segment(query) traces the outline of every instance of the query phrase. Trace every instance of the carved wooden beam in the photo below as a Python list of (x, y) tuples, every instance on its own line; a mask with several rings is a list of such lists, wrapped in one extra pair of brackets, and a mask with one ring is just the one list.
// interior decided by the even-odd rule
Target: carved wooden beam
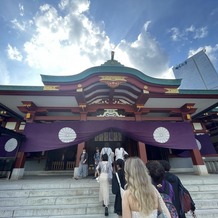
[(34, 111), (38, 108), (37, 107), (34, 102), (30, 101), (22, 101), (23, 105), (21, 105), (27, 109), (27, 111)]
[(77, 95), (76, 93), (75, 97), (79, 106), (79, 108), (81, 108), (83, 112), (85, 110), (86, 106), (86, 101), (84, 93), (84, 90), (81, 84), (79, 84), (76, 91), (77, 91)]
[(180, 108), (181, 112), (190, 114), (194, 113), (197, 109), (198, 108), (194, 108), (195, 103), (187, 103), (185, 104), (181, 107)]

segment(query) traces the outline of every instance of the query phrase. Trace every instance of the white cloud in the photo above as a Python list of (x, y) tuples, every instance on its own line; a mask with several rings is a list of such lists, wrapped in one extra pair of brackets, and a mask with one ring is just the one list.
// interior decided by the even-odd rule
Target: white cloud
[(68, 10), (72, 13), (76, 14), (80, 14), (86, 11), (88, 11), (90, 4), (91, 3), (87, 0), (62, 0), (59, 4), (59, 8), (62, 10)]
[(207, 27), (202, 27), (197, 29), (196, 29), (194, 37), (195, 38), (193, 39), (204, 38), (208, 35), (208, 32)]
[(208, 32), (207, 27), (203, 27), (197, 28), (193, 25), (191, 25), (191, 26), (185, 29), (181, 30), (179, 28), (175, 27), (171, 28), (169, 31), (169, 33), (172, 35), (170, 36), (173, 41), (178, 41), (194, 39), (205, 38), (208, 34)]
[(214, 8), (212, 12), (209, 14), (212, 16), (216, 16), (216, 15), (218, 12), (218, 8)]
[(25, 31), (26, 29), (26, 23), (25, 22), (21, 23), (17, 21), (19, 20), (15, 19), (11, 21), (12, 25), (13, 28), (18, 30), (21, 31)]
[[(168, 64), (168, 59), (166, 54), (161, 50), (157, 41), (151, 37), (151, 36), (148, 31), (148, 23), (145, 23), (144, 28), (142, 32), (138, 37), (136, 41), (130, 43), (124, 40), (118, 45), (116, 51), (119, 60), (120, 62), (128, 66), (129, 64), (130, 66), (138, 69), (147, 75), (154, 77), (166, 77), (166, 73), (169, 69)], [(169, 75), (169, 78), (171, 78), (171, 75)]]
[(212, 62), (216, 62), (217, 64), (218, 58), (217, 60), (218, 52), (218, 45), (217, 43), (214, 47), (210, 46), (205, 46), (206, 52), (206, 53), (209, 57)]
[(20, 53), (16, 47), (12, 47), (9, 43), (8, 45), (7, 51), (8, 57), (9, 59), (18, 61), (22, 61), (23, 58), (21, 53)]
[(198, 49), (194, 50), (190, 50), (188, 56), (189, 57), (190, 57), (202, 50), (205, 49), (207, 55), (215, 67), (216, 65), (217, 67), (218, 61), (217, 57), (218, 53), (218, 45), (217, 43), (214, 47), (210, 46), (199, 47)]
[(19, 3), (20, 16), (24, 16), (24, 6), (23, 5)]
[(174, 73), (172, 69), (174, 67), (171, 67), (169, 68), (163, 72), (161, 78), (166, 79), (175, 79), (175, 77)]
[[(42, 5), (36, 16), (32, 18), (31, 22), (34, 33), (29, 40), (24, 43), (24, 48), (23, 59), (28, 66), (34, 69), (33, 72), (40, 72), (40, 74), (61, 75), (71, 75), (79, 73), (88, 68), (102, 64), (110, 58), (111, 49), (115, 47), (103, 29), (89, 19), (86, 15), (89, 9), (89, 0), (62, 0), (59, 4), (59, 8), (55, 8), (48, 4)], [(167, 55), (161, 49), (158, 43), (149, 33), (148, 29), (151, 22), (147, 20), (141, 33), (135, 41), (129, 42), (124, 40), (119, 43), (115, 50), (115, 59), (128, 67), (132, 67), (140, 70), (147, 75), (154, 77), (165, 78), (173, 78), (169, 70)], [(8, 46), (11, 59), (15, 58), (22, 60), (22, 56), (15, 47)]]
[(185, 32), (194, 32), (195, 30), (195, 28), (192, 24), (190, 27), (186, 28)]
[(12, 28), (19, 31), (20, 32), (28, 32), (26, 33), (30, 34), (30, 29), (33, 24), (33, 20), (23, 21), (18, 21), (17, 19), (13, 19), (12, 21), (11, 19), (12, 27)]
[(10, 78), (9, 73), (7, 67), (3, 61), (2, 62), (2, 58), (0, 58), (0, 76), (1, 74), (0, 79), (0, 84), (3, 85), (8, 85), (10, 81)]
[(171, 32), (171, 34), (170, 38), (174, 41), (179, 41), (187, 39), (186, 38), (183, 32), (179, 30), (179, 28), (174, 27), (170, 29), (169, 32), (170, 34)]
[(208, 32), (207, 27), (195, 28), (192, 24), (188, 29), (187, 27), (185, 31), (187, 34), (192, 33), (193, 33), (193, 38), (196, 39), (201, 38), (205, 38), (207, 36)]
[[(81, 72), (87, 68), (97, 64), (101, 64), (106, 60), (111, 50), (111, 45), (109, 40), (104, 31), (102, 31), (82, 13), (79, 12), (85, 7), (80, 7), (79, 2), (77, 6), (78, 11), (73, 10), (74, 13), (68, 13), (64, 16), (59, 15), (57, 10), (53, 7), (49, 5), (45, 5), (41, 6), (41, 12), (34, 18), (36, 29), (36, 33), (29, 41), (24, 44), (24, 49), (26, 52), (26, 60), (29, 66), (40, 69), (44, 74), (73, 74)], [(74, 4), (74, 1), (62, 1), (62, 9), (67, 8), (67, 9), (72, 8), (72, 5), (67, 6), (66, 4)], [(85, 3), (81, 1), (81, 5)]]

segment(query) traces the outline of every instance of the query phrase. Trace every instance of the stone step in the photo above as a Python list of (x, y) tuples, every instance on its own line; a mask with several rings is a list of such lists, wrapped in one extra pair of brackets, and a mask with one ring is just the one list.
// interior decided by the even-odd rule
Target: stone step
[(185, 187), (191, 192), (200, 192), (198, 191), (203, 192), (212, 191), (216, 190), (217, 192), (218, 188), (218, 183), (217, 185), (213, 184), (215, 185), (210, 185), (206, 184), (208, 185), (186, 185)]
[(198, 200), (209, 199), (207, 200), (211, 199), (209, 200), (214, 199), (218, 199), (218, 191), (216, 190), (209, 192), (190, 192), (190, 193), (192, 197), (195, 201)]
[(48, 189), (30, 190), (8, 190), (0, 191), (0, 196), (3, 197), (7, 198), (8, 197), (36, 197), (51, 196), (55, 197), (56, 196), (88, 196), (97, 195), (99, 191), (99, 188), (95, 187), (91, 187), (81, 188), (77, 187), (79, 188), (63, 189), (52, 189), (46, 188)]
[[(54, 176), (50, 177), (44, 177), (30, 178), (16, 181), (6, 180), (0, 180), (0, 217), (35, 218), (82, 218), (90, 217), (96, 218), (104, 217), (104, 209), (98, 200), (99, 188), (99, 183), (98, 183), (90, 177), (82, 180), (75, 180), (69, 177), (57, 177)], [(218, 176), (213, 176), (203, 177), (190, 175), (190, 176), (181, 177), (182, 182), (187, 189), (189, 190), (196, 205), (196, 213), (198, 218), (218, 218)], [(110, 192), (110, 198), (109, 217), (117, 217), (117, 215), (113, 213), (114, 195)], [(187, 218), (193, 217), (188, 213)]]
[[(195, 213), (197, 218), (217, 218), (218, 216), (218, 209), (206, 209), (202, 210), (196, 210), (196, 211)], [(193, 218), (193, 217), (189, 211), (186, 215), (186, 218)]]
[(216, 185), (218, 184), (217, 180), (217, 176), (212, 175), (212, 176), (210, 175), (206, 177), (197, 176), (193, 177), (194, 176), (190, 176), (190, 178), (179, 177), (181, 180), (184, 186), (185, 184), (185, 186), (188, 185), (186, 186), (193, 185), (203, 185), (208, 184), (206, 185), (211, 185), (215, 184)]
[[(104, 217), (104, 209), (102, 206), (92, 205), (94, 206), (87, 209), (85, 207), (76, 207), (75, 209), (73, 205), (69, 208), (65, 207), (58, 208), (50, 208), (46, 207), (34, 208), (33, 207), (29, 208), (17, 208), (16, 211), (12, 210), (8, 210), (5, 207), (4, 211), (0, 210), (0, 217), (3, 218), (9, 217), (24, 218), (30, 217), (33, 218), (72, 218), (93, 217), (100, 218)], [(218, 216), (218, 209), (216, 208), (214, 209), (196, 209), (196, 214), (197, 218), (217, 218)], [(109, 216), (112, 217), (117, 217), (117, 215), (113, 213), (113, 206), (109, 206)], [(186, 218), (191, 218), (192, 216), (190, 212), (186, 214)]]
[(218, 199), (212, 199), (214, 200), (208, 199), (204, 199), (200, 200), (194, 200), (194, 201), (196, 205), (196, 209), (218, 209)]
[[(99, 189), (99, 183), (93, 182), (92, 179), (90, 183), (90, 181), (87, 181), (87, 183), (84, 183), (84, 182), (80, 184), (73, 183), (69, 184), (60, 184), (56, 185), (52, 184), (36, 184), (26, 185), (26, 184), (21, 186), (17, 185), (9, 184), (1, 184), (0, 182), (0, 192), (2, 193), (6, 191), (11, 192), (17, 191), (29, 193), (36, 193), (41, 191), (45, 192), (46, 191), (51, 191), (55, 190), (59, 191), (64, 191), (71, 190), (77, 194), (76, 192), (77, 192), (82, 189), (91, 188), (96, 191), (97, 190)], [(214, 185), (206, 184), (186, 184), (185, 186), (188, 190), (193, 192), (204, 191), (218, 190), (218, 184), (212, 184)]]
[[(5, 217), (3, 218), (10, 217), (33, 217), (37, 216), (40, 217), (61, 216), (71, 215), (72, 218), (75, 215), (95, 215), (104, 214), (104, 207), (98, 203), (94, 204), (93, 202), (93, 204), (89, 204), (71, 205), (63, 205), (61, 206), (53, 205), (48, 206), (48, 205), (37, 207), (39, 206), (35, 206), (19, 207), (21, 206), (13, 207), (4, 207), (4, 209), (0, 209), (0, 217)], [(113, 205), (109, 205), (109, 213), (112, 214), (113, 212)]]
[[(30, 190), (47, 189), (66, 189), (80, 187), (99, 187), (99, 183), (98, 183), (93, 179), (89, 178), (81, 180), (75, 180), (71, 178), (65, 178), (57, 180), (58, 179), (54, 179), (54, 183), (52, 183), (52, 179), (46, 179), (42, 177), (41, 179), (37, 178), (36, 181), (33, 179), (25, 181), (25, 180), (12, 181), (10, 180), (0, 180), (0, 190), (4, 190), (8, 189), (15, 190), (25, 190), (32, 189)], [(206, 179), (202, 179), (202, 178), (198, 176), (199, 177), (194, 177), (195, 179), (190, 178), (190, 179), (185, 178), (187, 179), (182, 178), (181, 180), (185, 187), (190, 188), (188, 187), (193, 188), (193, 191), (199, 191), (195, 188), (197, 187), (201, 187), (206, 184), (211, 189), (217, 188), (218, 184), (217, 179), (210, 178)]]
[(48, 180), (42, 181), (26, 181), (5, 181), (7, 180), (1, 181), (0, 179), (0, 190), (33, 190), (54, 189), (63, 189), (80, 188), (85, 187), (83, 188), (94, 187), (98, 188), (99, 187), (99, 183), (96, 182), (96, 180), (92, 179), (76, 180), (70, 179), (71, 180), (65, 179), (63, 182), (58, 180), (54, 180), (54, 183), (52, 180), (46, 181)]
[[(93, 215), (89, 214), (85, 215), (84, 214), (82, 215), (66, 215), (62, 216), (64, 215), (58, 216), (46, 216), (46, 218), (103, 218), (105, 217), (104, 214), (97, 214)], [(204, 211), (201, 213), (196, 214), (197, 216), (197, 218), (217, 218), (218, 211), (214, 212), (215, 213), (210, 214), (209, 211)], [(113, 213), (111, 215), (109, 212), (109, 217), (112, 218), (117, 218), (117, 215)], [(186, 216), (186, 218), (192, 218), (192, 215), (188, 213)], [(30, 218), (42, 218), (42, 216), (33, 216)], [(24, 216), (21, 218), (29, 218), (29, 216)], [(19, 218), (21, 217), (16, 217)]]
[[(38, 197), (18, 198), (2, 198), (1, 196), (0, 203), (0, 208), (2, 207), (6, 207), (25, 206), (32, 205), (36, 206), (45, 205), (58, 205), (56, 206), (64, 205), (89, 204), (93, 204), (93, 202), (98, 202), (99, 200), (98, 194), (94, 196), (73, 196), (59, 197), (61, 196), (53, 197), (48, 196), (46, 197)], [(110, 203), (114, 203), (114, 195), (111, 194), (110, 197)]]
[[(45, 197), (15, 198), (5, 198), (7, 199), (1, 198), (0, 201), (0, 209), (2, 209), (6, 207), (11, 207), (11, 208), (19, 206), (26, 206), (30, 205), (39, 206), (47, 205), (47, 206), (51, 205), (55, 205), (59, 206), (64, 205), (76, 205), (85, 204), (90, 205), (88, 204), (93, 204), (93, 202), (98, 202), (98, 197), (97, 195), (95, 196), (76, 196), (68, 197), (70, 196), (62, 197), (51, 197), (49, 196)], [(210, 193), (209, 198), (206, 194), (199, 193), (199, 195), (197, 199), (196, 195), (191, 194), (196, 204), (196, 208), (198, 209), (207, 208), (218, 208), (218, 193)], [(114, 202), (114, 195), (110, 194), (110, 203), (113, 204)]]
[[(99, 192), (99, 188), (94, 186), (94, 187), (89, 186), (91, 187), (81, 187), (65, 189), (55, 189), (47, 187), (46, 189), (36, 190), (35, 189), (31, 190), (26, 189), (20, 190), (13, 189), (13, 190), (9, 189), (1, 190), (0, 193), (1, 198), (13, 198), (14, 200), (17, 198), (28, 199), (26, 198), (37, 197), (64, 197), (68, 196), (70, 198), (74, 196), (78, 197), (79, 196), (86, 196), (97, 197)], [(218, 198), (218, 186), (210, 187), (204, 186), (206, 187), (189, 187), (185, 186), (190, 192), (193, 198), (196, 199), (209, 199)]]
[[(106, 217), (104, 215), (104, 213), (102, 214), (90, 214), (74, 215), (69, 215), (53, 216), (46, 216), (46, 218), (102, 218)], [(109, 213), (109, 218), (118, 218), (117, 214), (111, 213)], [(42, 216), (33, 216), (30, 218), (42, 218)], [(29, 216), (23, 216), (22, 218), (29, 218)], [(19, 218), (21, 217), (13, 217), (15, 218)]]
[[(99, 187), (78, 187), (65, 189), (60, 189), (49, 188), (49, 186), (46, 188), (41, 189), (39, 188), (38, 190), (34, 189), (33, 190), (29, 189), (17, 189), (19, 190), (13, 189), (7, 189), (5, 186), (5, 190), (0, 190), (0, 196), (6, 198), (13, 198), (24, 197), (22, 198), (29, 197), (43, 197), (47, 196), (54, 197), (59, 196), (57, 197), (66, 196), (94, 196), (98, 195), (99, 189)], [(216, 195), (213, 197), (217, 196), (216, 193), (218, 193), (218, 185), (213, 186), (209, 185), (206, 185), (202, 186), (186, 186), (186, 187), (190, 192), (192, 196), (196, 196), (197, 199), (206, 196), (211, 199), (211, 194), (212, 194)]]

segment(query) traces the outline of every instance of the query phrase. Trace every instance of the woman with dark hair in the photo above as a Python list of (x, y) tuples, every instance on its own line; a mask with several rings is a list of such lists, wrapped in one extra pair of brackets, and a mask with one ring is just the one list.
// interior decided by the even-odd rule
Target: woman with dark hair
[[(173, 204), (174, 204), (177, 210), (179, 217), (180, 218), (186, 218), (185, 213), (182, 207), (180, 199), (180, 193), (182, 189), (184, 191), (190, 195), (187, 189), (186, 190), (182, 183), (178, 176), (177, 176), (174, 174), (169, 172), (171, 168), (171, 166), (169, 162), (165, 160), (160, 160), (159, 162), (163, 167), (165, 171), (165, 179), (169, 182), (170, 182), (172, 186), (174, 191), (175, 197), (173, 200)], [(194, 211), (195, 209), (195, 204), (190, 196), (191, 200), (191, 210)]]
[(174, 193), (172, 185), (169, 182), (164, 179), (165, 175), (165, 171), (162, 165), (157, 161), (149, 161), (146, 165), (149, 171), (150, 177), (151, 175), (153, 185), (155, 186), (160, 193), (165, 193), (170, 196), (170, 197), (172, 201), (174, 197)]
[(161, 195), (170, 213), (172, 218), (178, 218), (178, 213), (176, 208), (174, 204), (173, 203), (175, 196), (173, 188), (171, 184), (166, 180), (165, 179), (165, 171), (162, 165), (157, 161), (149, 161), (146, 165), (149, 171), (150, 177), (151, 175), (153, 185), (154, 185)]
[(114, 153), (110, 147), (108, 142), (106, 142), (100, 153), (100, 155), (101, 159), (103, 154), (107, 154), (108, 156), (108, 160), (110, 163), (111, 165), (113, 163), (114, 159)]
[(108, 156), (107, 154), (103, 154), (101, 160), (96, 168), (97, 172), (99, 176), (99, 182), (100, 186), (99, 193), (99, 201), (102, 202), (103, 202), (103, 206), (105, 207), (105, 216), (108, 216), (109, 214), (108, 210), (109, 200), (109, 182), (112, 178), (112, 166), (110, 162), (108, 160)]
[(80, 156), (80, 160), (77, 174), (74, 178), (77, 180), (78, 179), (84, 178), (88, 176), (88, 152), (87, 154), (86, 149), (84, 146), (83, 151)]
[[(112, 183), (112, 193), (116, 195), (115, 197), (114, 208), (114, 213), (115, 213), (119, 216), (117, 217), (122, 217), (122, 200), (121, 196), (120, 189), (117, 177), (118, 176), (120, 183), (122, 188), (124, 188), (125, 184), (124, 164), (124, 161), (121, 159), (119, 159), (114, 162), (115, 164), (115, 169), (117, 171), (113, 174)], [(117, 176), (116, 174), (117, 172)]]
[(100, 161), (100, 152), (98, 147), (96, 147), (96, 150), (94, 156), (94, 171), (95, 171), (94, 175), (94, 179), (96, 179), (98, 176), (96, 169), (96, 168), (98, 165)]

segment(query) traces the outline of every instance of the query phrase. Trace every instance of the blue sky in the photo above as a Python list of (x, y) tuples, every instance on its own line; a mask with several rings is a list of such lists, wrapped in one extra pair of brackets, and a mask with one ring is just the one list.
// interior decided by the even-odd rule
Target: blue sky
[(147, 0), (53, 0), (1, 0), (0, 15), (0, 85), (42, 85), (40, 74), (53, 75), (71, 75), (79, 73), (86, 69), (103, 63), (109, 59), (111, 51), (115, 50), (115, 59), (126, 66), (135, 68), (152, 77), (161, 78), (173, 78), (172, 68), (197, 52), (205, 48), (207, 54), (218, 71), (218, 2), (214, 0)]

